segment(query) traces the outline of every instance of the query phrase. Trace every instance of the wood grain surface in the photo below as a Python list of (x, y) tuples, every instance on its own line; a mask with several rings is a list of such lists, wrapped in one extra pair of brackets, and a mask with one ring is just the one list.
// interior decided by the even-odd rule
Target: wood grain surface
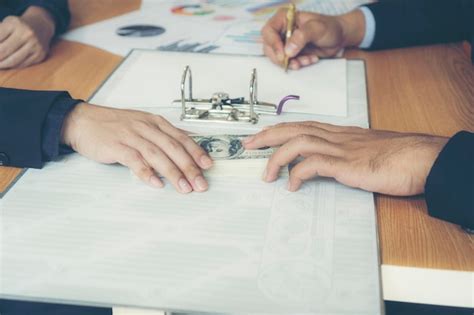
[[(370, 122), (372, 128), (450, 136), (461, 130), (474, 131), (474, 67), (462, 44), (449, 44), (370, 52), (351, 50), (346, 53), (346, 58), (361, 58), (366, 61), (370, 112)], [(458, 226), (430, 217), (424, 200), (421, 196), (404, 198), (376, 195), (376, 200), (382, 260), (383, 264), (431, 268), (474, 271), (474, 237), (466, 233)]]
[[(375, 52), (367, 52), (356, 50), (348, 50), (345, 57), (365, 59), (367, 65), (371, 128), (451, 136), (459, 130), (474, 130), (474, 68), (467, 54), (466, 44), (448, 44)], [(398, 198), (376, 195), (382, 263), (396, 265), (470, 271), (474, 271), (474, 237), (468, 235), (457, 226), (429, 217), (423, 197)], [(54, 44), (49, 58), (45, 63), (23, 70), (0, 71), (0, 86), (17, 88), (67, 90), (76, 98), (87, 99), (120, 62), (123, 58), (92, 47), (64, 41), (59, 41)], [(71, 27), (81, 26), (137, 9), (140, 4), (140, 0), (69, 0), (73, 17)], [(0, 167), (0, 191), (4, 190), (18, 173), (18, 169)]]

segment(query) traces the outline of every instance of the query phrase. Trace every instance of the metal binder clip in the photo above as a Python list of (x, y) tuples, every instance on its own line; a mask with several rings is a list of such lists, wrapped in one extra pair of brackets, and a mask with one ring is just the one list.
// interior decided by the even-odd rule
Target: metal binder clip
[[(173, 104), (177, 103), (181, 104), (182, 110), (180, 119), (187, 121), (203, 121), (226, 122), (244, 122), (254, 124), (258, 122), (259, 114), (277, 114), (277, 105), (264, 102), (259, 102), (257, 98), (257, 70), (253, 69), (251, 76), (249, 91), (249, 99), (247, 100), (243, 97), (235, 98), (231, 98), (228, 93), (221, 92), (217, 92), (212, 95), (210, 99), (205, 99), (193, 98), (192, 83), (192, 75), (190, 67), (186, 66), (183, 73), (181, 83), (181, 99), (173, 101)], [(186, 98), (186, 80), (188, 83), (188, 95)]]

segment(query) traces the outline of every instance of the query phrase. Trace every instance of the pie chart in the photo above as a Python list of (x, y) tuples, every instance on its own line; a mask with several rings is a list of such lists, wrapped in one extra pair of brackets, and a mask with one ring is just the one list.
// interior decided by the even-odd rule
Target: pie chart
[(177, 15), (194, 16), (199, 16), (211, 14), (215, 11), (213, 9), (205, 5), (199, 4), (194, 4), (192, 5), (182, 5), (173, 7), (171, 10), (172, 13)]

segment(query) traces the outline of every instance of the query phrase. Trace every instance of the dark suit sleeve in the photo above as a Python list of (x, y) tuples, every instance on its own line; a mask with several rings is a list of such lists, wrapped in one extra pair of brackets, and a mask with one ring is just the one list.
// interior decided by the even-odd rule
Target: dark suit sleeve
[(426, 182), (425, 189), (425, 195), (429, 213), (433, 216), (462, 226), (470, 229), (474, 229), (474, 133), (463, 131), (458, 133), (453, 137), (450, 140), (440, 153), (431, 170)]
[(366, 5), (373, 13), (376, 23), (375, 37), (370, 49), (381, 49), (403, 47), (439, 43), (463, 41), (464, 40), (472, 41), (473, 36), (474, 14), (473, 0), (387, 0), (385, 1)]
[(5, 315), (112, 315), (112, 309), (91, 307), (54, 304), (35, 302), (20, 301), (0, 299), (0, 314)]
[(12, 8), (16, 15), (21, 15), (28, 7), (33, 6), (37, 6), (43, 8), (49, 12), (55, 20), (56, 28), (56, 35), (60, 34), (66, 31), (69, 25), (70, 21), (70, 13), (67, 0), (8, 0), (9, 4)]
[(74, 107), (79, 101), (71, 98), (67, 92), (47, 91), (28, 91), (4, 88), (0, 88), (0, 163), (7, 166), (40, 168), (47, 161), (56, 157), (59, 153), (59, 137), (63, 121), (68, 111)]

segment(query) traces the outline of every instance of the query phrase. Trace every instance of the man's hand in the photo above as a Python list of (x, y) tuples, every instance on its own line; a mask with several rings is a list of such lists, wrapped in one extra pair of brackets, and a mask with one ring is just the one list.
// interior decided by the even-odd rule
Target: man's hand
[(55, 24), (53, 19), (48, 12), (41, 8), (33, 6), (26, 10), (24, 14), (20, 17), (14, 16), (7, 16), (0, 24), (0, 69), (21, 68), (29, 66), (43, 61), (47, 57), (51, 40), (55, 32)]
[(288, 190), (297, 191), (303, 182), (317, 176), (331, 177), (346, 185), (370, 191), (392, 195), (405, 196), (423, 193), (426, 179), (435, 160), (448, 140), (447, 138), (418, 134), (406, 134), (394, 132), (372, 130), (355, 127), (343, 127), (313, 122), (292, 123), (278, 124), (244, 140), (244, 146), (248, 149), (255, 149), (267, 146), (281, 146), (269, 160), (263, 180), (270, 182), (276, 180), (280, 168), (287, 165), (299, 157), (305, 158), (293, 167), (290, 174)]
[(163, 187), (163, 183), (156, 174), (158, 173), (168, 179), (180, 193), (188, 193), (194, 190), (200, 192), (207, 190), (208, 184), (202, 174), (202, 169), (209, 169), (212, 165), (212, 161), (204, 150), (182, 131), (174, 127), (162, 117), (139, 111), (114, 109), (82, 103), (77, 105), (68, 115), (64, 121), (61, 138), (62, 142), (81, 154), (93, 160), (103, 163), (119, 163), (130, 168), (133, 173), (146, 183), (159, 188)]
[(292, 36), (286, 44), (283, 43), (283, 35), (286, 31), (286, 9), (282, 9), (270, 19), (262, 29), (262, 33), (264, 44), (264, 52), (275, 64), (282, 65), (285, 55), (291, 58), (289, 67), (294, 70), (316, 63), (320, 57), (330, 57), (334, 56), (343, 48), (349, 46), (357, 46), (362, 40), (365, 33), (365, 20), (361, 10), (355, 10), (347, 14), (338, 16), (328, 16), (315, 13), (301, 12), (296, 13), (295, 29)]

